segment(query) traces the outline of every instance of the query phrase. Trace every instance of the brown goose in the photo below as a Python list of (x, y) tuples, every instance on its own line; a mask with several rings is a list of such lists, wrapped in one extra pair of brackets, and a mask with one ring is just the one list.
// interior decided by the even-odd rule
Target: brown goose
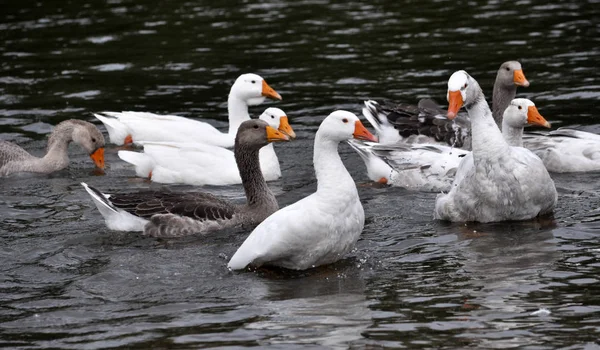
[[(420, 142), (418, 134), (433, 138), (437, 141), (465, 149), (471, 149), (470, 120), (467, 113), (460, 113), (453, 122), (446, 117), (447, 112), (431, 99), (422, 99), (417, 106), (404, 103), (396, 103), (388, 101), (380, 103), (373, 101), (366, 101), (362, 112), (376, 130), (381, 143), (395, 143), (407, 138), (409, 142), (413, 141)], [(497, 125), (501, 129), (503, 112), (515, 97), (517, 86), (529, 87), (529, 83), (525, 77), (521, 65), (518, 61), (507, 61), (502, 64), (498, 70), (493, 90), (493, 117)], [(425, 141), (431, 142), (431, 139)]]
[(147, 235), (158, 237), (174, 237), (200, 233), (204, 234), (216, 230), (241, 224), (258, 224), (278, 209), (278, 203), (268, 187), (260, 169), (259, 150), (270, 142), (288, 141), (289, 137), (269, 126), (263, 120), (250, 120), (242, 123), (237, 132), (234, 148), (235, 158), (239, 169), (247, 200), (246, 204), (236, 205), (208, 193), (179, 193), (160, 191), (147, 191), (125, 194), (107, 195), (86, 184), (82, 183), (103, 216), (108, 227), (113, 230), (128, 231), (142, 231)]
[(0, 176), (6, 176), (13, 173), (25, 172), (42, 173), (51, 173), (65, 168), (69, 165), (68, 148), (69, 143), (73, 141), (78, 144), (87, 151), (98, 168), (104, 169), (104, 148), (105, 142), (102, 134), (95, 125), (85, 121), (71, 119), (59, 123), (53, 130), (49, 137), (46, 155), (41, 158), (35, 157), (16, 144), (4, 141), (0, 141)]

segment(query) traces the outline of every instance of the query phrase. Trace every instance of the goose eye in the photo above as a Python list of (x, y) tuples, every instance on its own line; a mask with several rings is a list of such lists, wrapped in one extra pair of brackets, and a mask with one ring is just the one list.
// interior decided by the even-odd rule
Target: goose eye
[(257, 82), (254, 80), (252, 80), (251, 83), (254, 84)]
[(258, 125), (254, 125), (253, 127), (254, 129), (258, 129), (260, 127)]
[(273, 120), (275, 118), (272, 114), (271, 117)]
[(93, 138), (91, 139), (94, 144), (96, 141), (96, 140), (97, 139)]
[(463, 88), (467, 88), (468, 84), (466, 82), (463, 87)]
[(510, 71), (510, 68), (508, 67), (506, 67), (506, 71)]
[(521, 110), (522, 108), (522, 106), (518, 106), (518, 109)]
[(348, 123), (348, 119), (345, 118), (343, 119), (342, 120), (343, 123)]

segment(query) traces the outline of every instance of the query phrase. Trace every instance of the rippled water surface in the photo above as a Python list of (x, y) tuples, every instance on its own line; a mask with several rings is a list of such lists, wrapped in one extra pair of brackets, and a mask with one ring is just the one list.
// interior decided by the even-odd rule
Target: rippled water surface
[[(249, 231), (240, 228), (205, 237), (163, 241), (108, 230), (79, 182), (83, 180), (108, 192), (157, 186), (134, 178), (134, 171), (116, 157), (117, 147), (108, 147), (106, 176), (94, 175), (89, 157), (73, 145), (70, 168), (48, 176), (13, 176), (0, 180), (0, 236), (3, 246), (0, 256), (0, 345), (15, 348), (191, 348), (225, 346), (368, 348), (390, 347), (447, 348), (597, 349), (600, 330), (600, 173), (554, 176), (560, 196), (554, 218), (534, 222), (467, 225), (433, 222), (434, 194), (370, 186), (360, 159), (344, 144), (339, 151), (357, 182), (366, 213), (366, 228), (355, 250), (345, 259), (333, 265), (299, 273), (271, 270), (231, 274), (225, 264)], [(0, 15), (0, 139), (18, 142), (35, 154), (42, 155), (50, 128), (64, 119), (77, 118), (95, 122), (91, 112), (107, 110), (139, 110), (209, 119), (217, 126), (226, 126), (226, 100), (230, 85), (241, 72), (260, 73), (284, 98), (276, 106), (286, 110), (300, 139), (276, 146), (284, 177), (271, 185), (284, 206), (316, 190), (311, 159), (313, 135), (321, 119), (336, 108), (359, 112), (364, 98), (387, 98), (413, 103), (423, 96), (445, 100), (446, 82), (453, 70), (465, 69), (478, 80), (489, 96), (498, 65), (508, 59), (519, 59), (532, 86), (517, 93), (532, 100), (552, 124), (599, 132), (600, 3), (596, 1), (456, 1), (314, 1), (239, 2), (118, 0), (57, 2), (24, 0), (4, 3)], [(243, 200), (241, 186), (208, 189), (229, 198)], [(257, 116), (266, 105), (250, 109)]]

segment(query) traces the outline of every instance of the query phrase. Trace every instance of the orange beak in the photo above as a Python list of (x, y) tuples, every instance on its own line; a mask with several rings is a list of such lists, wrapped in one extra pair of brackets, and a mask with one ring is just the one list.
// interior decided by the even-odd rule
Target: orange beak
[(133, 144), (133, 140), (131, 135), (129, 134), (125, 137), (124, 141), (124, 145), (128, 145)]
[(530, 84), (526, 78), (522, 70), (515, 70), (513, 76), (513, 80), (515, 85), (519, 86), (528, 87)]
[(448, 99), (449, 105), (447, 113), (447, 117), (451, 120), (453, 120), (462, 106), (464, 102), (463, 101), (462, 96), (460, 91), (449, 91), (448, 94)]
[(551, 125), (543, 116), (541, 116), (539, 112), (535, 106), (530, 106), (528, 107), (527, 120), (528, 124), (529, 124), (542, 126), (550, 129)]
[(289, 141), (289, 137), (283, 133), (277, 130), (270, 126), (266, 126), (266, 132), (267, 140), (268, 142)]
[(262, 85), (262, 96), (263, 96), (274, 99), (281, 100), (282, 100), (282, 98), (279, 93), (278, 93), (267, 84), (265, 80), (263, 80)]
[(103, 147), (96, 149), (92, 154), (91, 152), (90, 157), (98, 168), (103, 169), (105, 168), (104, 151)]
[(278, 130), (284, 133), (290, 137), (291, 139), (295, 139), (296, 135), (289, 123), (288, 120), (288, 116), (284, 116), (280, 118), (280, 124)]
[(376, 142), (378, 141), (376, 137), (367, 130), (362, 123), (358, 120), (355, 123), (355, 127), (353, 135), (354, 139), (369, 141)]

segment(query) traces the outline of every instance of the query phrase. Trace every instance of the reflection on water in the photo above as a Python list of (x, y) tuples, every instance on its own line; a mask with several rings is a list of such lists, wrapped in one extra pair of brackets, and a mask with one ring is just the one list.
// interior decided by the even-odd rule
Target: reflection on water
[[(132, 169), (118, 159), (116, 146), (105, 150), (108, 168), (104, 177), (93, 174), (87, 154), (71, 145), (71, 166), (55, 174), (14, 176), (0, 180), (1, 240), (0, 333), (4, 346), (57, 348), (257, 346), (302, 347), (536, 348), (583, 347), (597, 343), (600, 320), (600, 208), (599, 173), (554, 175), (560, 198), (554, 217), (534, 222), (479, 225), (444, 224), (431, 220), (435, 195), (367, 185), (363, 164), (345, 144), (339, 150), (358, 186), (368, 220), (361, 240), (348, 258), (331, 266), (300, 273), (266, 270), (243, 273), (229, 273), (225, 263), (245, 238), (247, 227), (215, 235), (178, 240), (157, 240), (107, 230), (79, 182), (84, 181), (108, 191), (133, 190), (157, 186), (135, 178)], [(447, 79), (454, 70), (465, 69), (478, 80), (489, 98), (498, 65), (505, 60), (519, 59), (532, 86), (518, 91), (519, 96), (532, 99), (553, 125), (572, 125), (598, 134), (597, 102), (600, 98), (597, 63), (600, 7), (593, 1), (566, 1), (554, 4), (536, 0), (470, 3), (453, 1), (365, 1), (339, 2), (323, 0), (251, 3), (187, 1), (112, 0), (102, 3), (9, 2), (0, 14), (0, 140), (14, 140), (38, 156), (44, 153), (46, 134), (59, 122), (72, 117), (93, 121), (92, 112), (110, 110), (141, 110), (207, 119), (219, 127), (226, 127), (226, 99), (231, 84), (241, 72), (260, 73), (284, 98), (276, 105), (287, 112), (299, 139), (276, 147), (284, 177), (270, 185), (284, 206), (314, 191), (316, 185), (311, 165), (312, 136), (324, 115), (341, 108), (359, 113), (363, 98), (387, 98), (410, 102), (426, 96), (443, 102)], [(241, 186), (206, 189), (235, 200), (243, 199)], [(266, 105), (250, 108), (258, 116)], [(190, 186), (172, 186), (185, 192)]]

